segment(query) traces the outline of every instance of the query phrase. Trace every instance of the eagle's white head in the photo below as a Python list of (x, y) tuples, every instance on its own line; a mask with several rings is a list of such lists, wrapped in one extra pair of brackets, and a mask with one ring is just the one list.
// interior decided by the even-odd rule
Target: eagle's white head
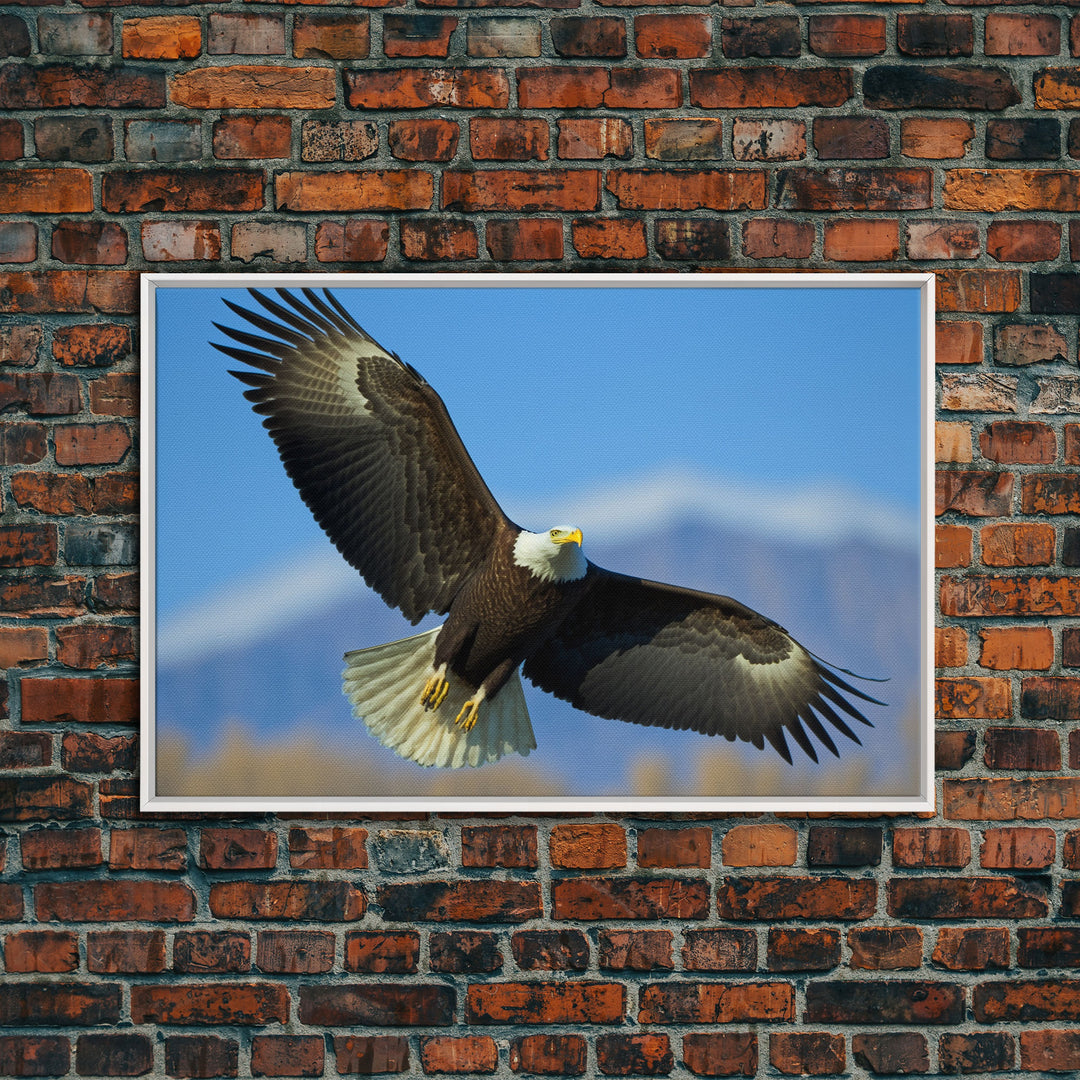
[(517, 565), (528, 569), (543, 581), (554, 582), (566, 582), (580, 579), (586, 574), (588, 564), (582, 550), (582, 534), (580, 529), (572, 526), (559, 526), (542, 533), (523, 531), (516, 538), (514, 548), (514, 560)]

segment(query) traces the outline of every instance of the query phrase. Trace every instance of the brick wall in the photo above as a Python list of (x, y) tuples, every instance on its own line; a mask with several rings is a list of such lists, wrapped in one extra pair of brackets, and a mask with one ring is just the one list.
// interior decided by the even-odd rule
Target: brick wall
[[(1080, 1069), (1080, 514), (1077, 323), (1080, 306), (1080, 19), (1067, 3), (683, 3), (643, 0), (389, 0), (339, 4), (30, 2), (0, 12), (0, 387), (2, 474), (0, 682), (0, 1075), (304, 1076), (350, 1074), (850, 1075)], [(147, 818), (137, 813), (137, 272), (148, 269), (432, 269), (932, 269), (938, 276), (939, 812), (927, 818), (466, 818), (401, 814), (372, 820)]]

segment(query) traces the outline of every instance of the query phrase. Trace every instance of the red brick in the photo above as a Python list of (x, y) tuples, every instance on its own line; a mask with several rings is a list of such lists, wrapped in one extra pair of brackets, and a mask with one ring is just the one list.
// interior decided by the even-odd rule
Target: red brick
[(82, 922), (125, 921), (186, 922), (194, 919), (196, 903), (194, 892), (185, 883), (168, 881), (94, 880), (96, 881), (44, 882), (34, 885), (37, 916), (41, 921)]
[(809, 45), (812, 52), (822, 57), (868, 57), (884, 54), (886, 47), (886, 18), (876, 15), (858, 14), (854, 15), (812, 15), (809, 19)]
[(1062, 1030), (1050, 1029), (1046, 1030), (1025, 1030), (1020, 1032), (1020, 1064), (1022, 1069), (1033, 1071), (1061, 1071), (1080, 1070), (1080, 1029)]
[(40, 525), (10, 526), (0, 527), (0, 567), (16, 567), (40, 565), (51, 566), (57, 562), (58, 540), (55, 524), (42, 524)]
[(262, 210), (264, 200), (264, 175), (256, 170), (234, 169), (202, 169), (193, 171), (143, 170), (105, 173), (102, 182), (102, 209), (110, 213), (135, 212), (149, 210), (170, 212)]
[(344, 14), (298, 13), (295, 17), (293, 32), (293, 55), (298, 58), (345, 60), (367, 58), (370, 50), (370, 19), (368, 15), (351, 10)]
[(334, 1047), (338, 1072), (343, 1075), (357, 1073), (368, 1075), (386, 1073), (403, 1073), (409, 1070), (409, 1042), (407, 1038), (398, 1036), (334, 1036)]
[(555, 982), (532, 981), (525, 983), (470, 984), (467, 991), (466, 1022), (470, 1024), (549, 1024), (617, 1023), (623, 1021), (626, 1011), (626, 987), (619, 984), (584, 981), (562, 980)]
[(984, 677), (957, 677), (953, 678), (937, 678), (936, 683), (935, 708), (937, 716), (944, 719), (973, 719), (977, 718), (1000, 719), (1008, 717), (1011, 711), (1010, 685), (1007, 679)]
[(814, 224), (783, 219), (755, 218), (743, 224), (743, 253), (753, 259), (781, 258), (805, 260), (812, 254), (815, 235)]
[(647, 246), (644, 221), (636, 219), (597, 218), (593, 219), (575, 219), (572, 224), (572, 236), (575, 249), (581, 257), (592, 259), (641, 259), (647, 257)]
[(28, 930), (10, 934), (6, 937), (4, 945), (4, 964), (7, 972), (27, 972), (50, 973), (75, 971), (79, 965), (78, 935), (70, 931)]
[(166, 969), (165, 933), (161, 930), (148, 931), (132, 930), (91, 932), (87, 933), (87, 970), (100, 973), (158, 973)]
[(752, 1032), (688, 1033), (683, 1037), (683, 1060), (686, 1068), (697, 1075), (710, 1077), (738, 1075), (752, 1077), (757, 1075), (758, 1067), (757, 1034)]
[(62, 739), (62, 766), (69, 772), (91, 773), (124, 771), (133, 772), (137, 767), (137, 746), (135, 737), (125, 737), (105, 738), (93, 732), (67, 732)]
[(196, 1036), (168, 1036), (164, 1038), (166, 1074), (171, 1077), (234, 1077), (238, 1075), (239, 1044), (235, 1040), (200, 1035)]
[(819, 117), (813, 123), (813, 142), (819, 160), (842, 159), (880, 159), (889, 157), (889, 133), (887, 123), (878, 117)]
[(771, 1065), (781, 1073), (788, 1075), (834, 1075), (846, 1071), (845, 1036), (819, 1032), (778, 1032), (769, 1035)]
[(8, 980), (0, 984), (0, 1013), (6, 1025), (62, 1026), (79, 1025), (117, 1024), (120, 1020), (121, 986), (115, 983), (81, 983), (70, 981), (49, 980), (21, 981)]
[(64, 466), (114, 464), (122, 461), (131, 446), (131, 439), (126, 426), (120, 423), (59, 425), (55, 430), (56, 456), (57, 463)]
[(1043, 576), (1014, 577), (996, 575), (992, 577), (977, 576), (961, 579), (944, 578), (941, 592), (941, 608), (944, 615), (1074, 615), (1080, 612), (1080, 592), (1072, 578), (1051, 578)]
[(0, 313), (41, 313), (132, 314), (137, 310), (138, 275), (130, 271), (57, 270), (43, 271), (0, 272)]
[(964, 157), (975, 134), (975, 126), (971, 121), (959, 118), (937, 119), (914, 117), (907, 117), (901, 120), (901, 151), (906, 157), (935, 160), (955, 159)]
[(834, 167), (822, 170), (803, 168), (781, 169), (777, 175), (778, 187), (776, 205), (785, 210), (819, 210), (892, 211), (930, 208), (932, 204), (931, 173), (929, 169)]
[(811, 971), (828, 970), (838, 965), (841, 959), (841, 943), (839, 931), (831, 928), (819, 929), (772, 929), (768, 932), (767, 967), (772, 972)]
[(289, 1020), (289, 993), (287, 987), (266, 983), (173, 983), (162, 985), (140, 983), (131, 987), (131, 1017), (134, 1024), (177, 1024), (202, 1026), (207, 1024), (262, 1025), (274, 1022), (285, 1023)]
[(1023, 478), (1021, 505), (1022, 511), (1027, 514), (1043, 513), (1050, 514), (1067, 514), (1080, 512), (1080, 480), (1074, 472), (1060, 474), (1030, 474)]
[(1012, 1020), (1074, 1020), (1080, 1008), (1080, 982), (1073, 978), (1060, 980), (1050, 979), (1022, 979), (980, 983), (973, 988), (972, 1001), (975, 1018), (979, 1023), (988, 1024)]
[(290, 1035), (257, 1035), (252, 1038), (251, 1055), (251, 1067), (253, 1076), (322, 1076), (324, 1071), (324, 1041), (322, 1036)]
[(985, 30), (985, 55), (1020, 56), (1055, 56), (1060, 52), (1061, 38), (1060, 19), (1055, 15), (1042, 15), (991, 13), (986, 17)]
[(425, 1074), (494, 1073), (498, 1066), (498, 1048), (494, 1039), (488, 1036), (433, 1036), (421, 1039), (420, 1049), (421, 1061)]
[(674, 965), (672, 957), (672, 932), (668, 930), (605, 930), (599, 931), (599, 965), (601, 969), (612, 970), (647, 971), (658, 969), (671, 970)]
[(635, 46), (639, 56), (646, 59), (698, 58), (709, 56), (711, 51), (711, 17), (703, 14), (658, 14), (654, 15), (639, 15), (634, 17)]
[(10, 322), (6, 325), (0, 326), (0, 363), (22, 367), (31, 367), (36, 364), (43, 337), (43, 328), (40, 322), (15, 324)]
[(128, 259), (128, 237), (124, 229), (116, 223), (108, 222), (68, 221), (58, 223), (54, 228), (52, 239), (52, 256), (61, 262), (77, 265), (123, 265)]
[(524, 108), (595, 108), (605, 106), (611, 108), (656, 109), (676, 108), (682, 104), (679, 71), (667, 68), (643, 68), (561, 67), (521, 68), (517, 71), (519, 107)]
[(379, 262), (386, 258), (388, 249), (389, 227), (386, 222), (375, 220), (351, 219), (344, 222), (323, 221), (316, 228), (315, 245), (316, 258), (321, 262)]
[(174, 104), (196, 109), (275, 108), (314, 110), (333, 107), (335, 103), (335, 77), (332, 69), (323, 67), (278, 67), (270, 65), (238, 65), (234, 66), (194, 68), (175, 75), (170, 80), (170, 97)]
[(349, 971), (362, 971), (374, 973), (408, 973), (417, 971), (420, 946), (419, 934), (410, 933), (354, 932), (346, 935), (345, 948), (345, 969)]
[(525, 218), (509, 220), (495, 220), (487, 222), (485, 234), (486, 247), (492, 259), (498, 261), (541, 260), (557, 260), (563, 258), (563, 222), (556, 218)]
[(90, 385), (90, 411), (96, 415), (133, 416), (137, 415), (138, 401), (138, 384), (136, 375), (123, 373), (112, 373), (95, 379)]
[(213, 155), (219, 159), (258, 159), (289, 158), (291, 154), (291, 121), (287, 116), (260, 115), (256, 116), (230, 116), (215, 120), (212, 127)]
[(767, 866), (794, 865), (797, 854), (798, 836), (795, 830), (789, 826), (781, 824), (743, 825), (733, 827), (725, 833), (722, 843), (722, 855), (724, 866)]
[(57, 641), (57, 660), (70, 668), (95, 669), (105, 666), (114, 667), (122, 661), (135, 661), (135, 648), (132, 628), (86, 624), (77, 626), (58, 627), (56, 631)]
[(955, 928), (947, 927), (940, 930), (932, 958), (934, 964), (956, 971), (1002, 969), (1009, 968), (1009, 930), (1003, 927), (973, 927)]
[(968, 469), (970, 470), (936, 470), (935, 514), (939, 516), (954, 511), (971, 516), (992, 517), (1007, 516), (1011, 513), (1014, 481), (1012, 474)]
[(953, 828), (916, 827), (895, 829), (893, 836), (893, 862), (895, 866), (912, 868), (927, 867), (941, 867), (960, 868), (967, 865), (971, 856), (970, 836), (965, 830)]
[(742, 982), (738, 983), (670, 981), (643, 985), (640, 990), (640, 1007), (638, 1022), (642, 1024), (727, 1023), (779, 1020), (794, 1020), (795, 1002), (794, 986), (785, 982)]
[(908, 223), (905, 227), (906, 247), (908, 258), (921, 260), (940, 259), (963, 259), (976, 258), (980, 250), (978, 227), (971, 223), (952, 221), (922, 221)]
[(1023, 262), (1048, 261), (1056, 259), (1060, 253), (1061, 232), (1060, 223), (1048, 221), (995, 221), (990, 224), (987, 235), (987, 253), (1000, 262)]
[(101, 831), (97, 828), (58, 829), (54, 828), (36, 829), (22, 833), (20, 841), (22, 866), (27, 870), (72, 869), (99, 866), (103, 861), (101, 850)]
[(164, 15), (135, 18), (124, 18), (122, 28), (122, 55), (126, 58), (148, 60), (166, 60), (193, 59), (199, 55), (202, 45), (201, 25), (198, 18), (190, 16), (169, 16)]
[(540, 886), (535, 882), (526, 882), (474, 879), (458, 880), (428, 880), (417, 883), (385, 884), (378, 888), (378, 903), (382, 905), (384, 920), (414, 923), (421, 920), (440, 922), (451, 921), (519, 922), (539, 917), (541, 910)]
[(625, 57), (627, 52), (625, 20), (617, 17), (560, 17), (552, 19), (549, 25), (554, 49), (557, 55), (564, 57), (582, 58), (587, 57)]
[(82, 398), (79, 380), (73, 375), (62, 373), (18, 373), (6, 378), (0, 377), (0, 407), (5, 410), (20, 409), (31, 415), (48, 416), (68, 415), (79, 412), (82, 407)]
[(690, 95), (692, 104), (707, 109), (746, 108), (787, 108), (803, 106), (835, 107), (844, 104), (853, 94), (851, 69), (835, 68), (802, 69), (769, 65), (752, 67), (698, 68), (690, 70)]
[(915, 927), (863, 927), (850, 930), (847, 937), (851, 952), (850, 966), (857, 969), (874, 970), (885, 970), (911, 968), (919, 968), (922, 963), (922, 931)]
[(388, 130), (390, 150), (394, 157), (410, 161), (450, 161), (456, 152), (460, 134), (459, 124), (440, 118), (396, 120), (390, 122)]
[(369, 865), (365, 845), (368, 833), (366, 829), (341, 826), (324, 827), (298, 827), (290, 829), (289, 838), (290, 866), (296, 869), (363, 869)]
[(439, 218), (403, 220), (401, 224), (401, 247), (403, 255), (408, 259), (429, 261), (475, 259), (478, 254), (478, 240), (475, 228), (472, 223)]
[(346, 102), (351, 109), (412, 109), (441, 107), (505, 109), (509, 101), (509, 83), (504, 71), (497, 69), (409, 68), (385, 68), (371, 71), (346, 71), (345, 76)]
[(731, 878), (722, 879), (717, 886), (717, 913), (724, 919), (864, 919), (874, 911), (877, 889), (874, 880), (841, 878), (784, 876), (785, 877)]
[(764, 208), (766, 199), (765, 173), (760, 171), (692, 170), (613, 170), (608, 173), (605, 187), (615, 196), (621, 209), (638, 210), (687, 210), (702, 209), (725, 210)]
[(590, 954), (589, 943), (582, 931), (572, 929), (552, 931), (537, 930), (516, 932), (512, 935), (511, 944), (514, 960), (521, 970), (583, 970), (588, 967)]
[(114, 870), (164, 870), (181, 871), (187, 869), (187, 848), (186, 833), (181, 829), (161, 829), (148, 827), (119, 830), (114, 829), (111, 833), (109, 867)]
[(193, 931), (177, 933), (174, 938), (173, 969), (183, 973), (232, 972), (245, 972), (250, 970), (250, 938), (246, 933)]
[(509, 160), (514, 161), (547, 160), (549, 139), (547, 120), (536, 119), (497, 117), (477, 117), (470, 120), (470, 150), (473, 160)]
[(687, 930), (684, 935), (685, 944), (682, 950), (683, 965), (687, 970), (704, 971), (754, 971), (757, 965), (757, 941), (755, 932), (747, 930), (726, 928), (722, 929), (699, 929)]
[(0, 1074), (7, 1076), (58, 1076), (66, 1074), (70, 1067), (70, 1042), (67, 1036), (45, 1036), (25, 1034), (0, 1036)]
[(1014, 1039), (1011, 1034), (1003, 1032), (978, 1032), (969, 1034), (946, 1033), (941, 1038), (939, 1046), (939, 1061), (941, 1070), (951, 1073), (961, 1073), (1007, 1070), (1013, 1067), (1015, 1054)]
[[(753, 161), (799, 160), (806, 157), (806, 124), (802, 121), (778, 120), (755, 120), (736, 118), (732, 123), (732, 153), (736, 160)], [(721, 137), (717, 134), (717, 147)], [(716, 152), (715, 157), (723, 156)]]
[(622, 1076), (635, 1075), (655, 1076), (669, 1074), (674, 1066), (674, 1057), (671, 1050), (669, 1035), (662, 1033), (639, 1033), (635, 1034), (598, 1034), (596, 1042), (597, 1063), (601, 1074)]
[(7, 161), (18, 160), (24, 156), (24, 141), (22, 124), (16, 120), (0, 121), (0, 160)]
[(334, 965), (335, 935), (328, 932), (304, 931), (260, 931), (257, 936), (256, 966), (262, 971), (272, 973), (303, 974), (314, 974), (330, 971)]
[(48, 631), (43, 627), (0, 627), (0, 668), (7, 669), (23, 666), (30, 667), (37, 666), (48, 660)]
[(468, 172), (448, 171), (443, 174), (442, 191), (442, 205), (444, 210), (476, 211), (491, 210), (526, 211), (595, 210), (600, 203), (599, 174), (596, 170), (545, 169), (541, 170), (489, 170)]
[(133, 348), (132, 331), (130, 327), (120, 325), (96, 323), (59, 327), (54, 331), (52, 353), (55, 359), (65, 366), (85, 366), (94, 367), (109, 366), (118, 363), (132, 355)]
[(271, 882), (238, 881), (211, 885), (209, 903), (211, 913), (220, 918), (249, 919), (297, 919), (342, 922), (362, 919), (366, 908), (366, 899), (363, 891), (344, 881), (277, 881)]
[(163, 73), (120, 66), (96, 67), (60, 63), (37, 66), (13, 63), (0, 70), (0, 109), (40, 109), (89, 107), (162, 109), (165, 105), (165, 79)]
[(936, 344), (936, 362), (940, 364), (979, 364), (983, 358), (983, 335), (981, 323), (966, 321), (938, 321), (935, 328)]
[(961, 820), (1017, 820), (1062, 819), (1080, 816), (1080, 784), (1074, 778), (1035, 777), (1031, 778), (1002, 778), (943, 781), (944, 812), (949, 818)]
[[(994, 343), (995, 360), (999, 365), (1018, 366), (1041, 362), (1063, 363), (1069, 350), (1064, 337), (1054, 326), (1043, 324), (1013, 324), (998, 327), (995, 332)], [(1047, 461), (1053, 461), (1054, 434), (1043, 425), (1031, 424), (1030, 429), (1042, 435), (1041, 446), (1050, 445), (1052, 455)], [(1023, 431), (1026, 425), (1016, 424), (1016, 430)], [(1035, 463), (1021, 459), (1016, 459), (1023, 463)]]
[(983, 835), (983, 843), (980, 853), (980, 865), (988, 869), (1012, 869), (1021, 870), (1044, 869), (1053, 864), (1055, 852), (1055, 836), (1051, 829), (1011, 828), (987, 829)]
[(998, 670), (1027, 669), (1047, 669), (1052, 665), (1054, 657), (1054, 643), (1052, 631), (1045, 627), (997, 627), (979, 631), (982, 645), (979, 661), (980, 666)]
[(556, 919), (659, 918), (702, 918), (706, 916), (708, 905), (708, 889), (706, 881), (692, 879), (582, 878), (561, 880), (552, 883), (552, 917)]
[(637, 837), (637, 861), (639, 866), (666, 868), (693, 867), (707, 869), (711, 866), (711, 829), (702, 827), (679, 829), (644, 829), (639, 831)]
[(630, 157), (633, 141), (632, 130), (628, 120), (613, 117), (593, 118), (583, 117), (579, 118), (559, 117), (558, 122), (558, 155), (560, 159), (599, 160), (609, 156), (624, 159)]
[(1073, 720), (1080, 719), (1080, 679), (1068, 677), (1033, 677), (1023, 678), (1021, 685), (1021, 716), (1032, 719)]
[(342, 172), (280, 172), (275, 177), (275, 195), (278, 208), (301, 212), (305, 211), (410, 210), (431, 208), (434, 186), (431, 174), (416, 170), (369, 170)]
[(1058, 771), (1061, 767), (1061, 748), (1058, 732), (1048, 729), (1008, 728), (988, 728), (984, 736), (986, 748), (984, 760), (988, 768), (1001, 769), (1039, 771)]
[(897, 258), (899, 251), (899, 229), (897, 220), (851, 220), (826, 221), (824, 235), (824, 252), (826, 259), (841, 261), (890, 261)]
[(587, 1044), (583, 1036), (571, 1034), (529, 1035), (516, 1038), (510, 1044), (509, 1062), (512, 1071), (538, 1075), (584, 1075), (586, 1067)]

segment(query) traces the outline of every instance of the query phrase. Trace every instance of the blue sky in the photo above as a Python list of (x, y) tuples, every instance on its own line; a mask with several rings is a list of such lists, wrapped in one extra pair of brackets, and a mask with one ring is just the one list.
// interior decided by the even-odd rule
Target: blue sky
[[(498, 288), (475, 276), (466, 287), (386, 287), (387, 281), (357, 277), (358, 288), (335, 286), (335, 293), (370, 335), (416, 367), (443, 397), (469, 451), (495, 495), (509, 512), (675, 467), (760, 488), (765, 500), (772, 484), (838, 484), (914, 512), (919, 504), (919, 296), (916, 288), (726, 288), (720, 276), (707, 288), (591, 288), (564, 277), (557, 288), (523, 288), (524, 278)], [(284, 473), (274, 446), (227, 369), (238, 366), (207, 344), (227, 340), (211, 323), (248, 327), (221, 302), (224, 296), (247, 307), (255, 304), (240, 287), (157, 288), (156, 379), (157, 604), (163, 617), (221, 583), (325, 539)], [(520, 520), (525, 527), (544, 528), (553, 522)]]

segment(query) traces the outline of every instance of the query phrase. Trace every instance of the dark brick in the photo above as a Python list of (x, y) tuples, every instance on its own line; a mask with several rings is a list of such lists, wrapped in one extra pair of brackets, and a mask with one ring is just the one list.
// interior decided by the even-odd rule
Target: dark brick
[(1046, 917), (1049, 913), (1046, 884), (1035, 878), (934, 878), (896, 878), (888, 883), (888, 912), (895, 918), (927, 919), (988, 918), (1019, 918)]
[(120, 1021), (121, 989), (120, 984), (64, 982), (25, 982), (6, 980), (0, 987), (0, 1026), (90, 1026), (100, 1024), (116, 1024)]
[(572, 1034), (546, 1034), (517, 1037), (510, 1044), (509, 1061), (512, 1071), (538, 1075), (559, 1075), (580, 1076), (586, 1072), (587, 1043), (583, 1036)]
[(982, 67), (970, 65), (947, 67), (879, 65), (868, 69), (864, 78), (864, 100), (867, 107), (896, 110), (924, 109), (999, 110), (1020, 103), (1021, 97), (1007, 69), (992, 66)]
[(677, 880), (654, 878), (643, 879), (625, 878), (581, 878), (560, 880), (552, 882), (552, 917), (556, 919), (586, 919), (631, 918), (648, 919), (665, 918), (700, 919), (708, 916), (709, 890), (707, 881), (696, 879)]
[(964, 1020), (964, 988), (951, 984), (920, 980), (839, 980), (833, 981), (811, 982), (807, 987), (804, 1019), (809, 1022), (879, 1025), (885, 1023), (958, 1025)]
[(1033, 313), (1064, 314), (1080, 315), (1080, 273), (1061, 272), (1057, 273), (1030, 274), (1031, 309)]
[(408, 1072), (409, 1066), (409, 1041), (406, 1037), (381, 1035), (359, 1036), (335, 1036), (333, 1041), (338, 1073), (342, 1075), (355, 1074), (371, 1075)]
[(331, 1026), (448, 1026), (454, 1022), (456, 993), (452, 987), (411, 983), (403, 985), (382, 982), (369, 984), (301, 984), (299, 991), (299, 1020), (305, 1024)]
[(606, 1034), (598, 1036), (596, 1042), (597, 1063), (601, 1073), (616, 1076), (643, 1075), (648, 1076), (667, 1075), (675, 1066), (668, 1035), (661, 1033), (641, 1033), (637, 1034)]
[(793, 168), (777, 170), (777, 207), (789, 210), (820, 210), (824, 209), (882, 211), (912, 209), (930, 209), (932, 202), (932, 173), (929, 169), (883, 168), (832, 168), (821, 170)]
[(469, 986), (465, 1013), (466, 1023), (471, 1025), (490, 1024), (502, 1025), (513, 1024), (577, 1025), (592, 1023), (610, 1024), (622, 1021), (626, 1013), (627, 988), (620, 984), (562, 979), (557, 981), (538, 981), (502, 983), (474, 983)]
[(856, 1064), (878, 1075), (924, 1073), (929, 1072), (929, 1059), (925, 1035), (914, 1032), (882, 1033), (856, 1033), (852, 1038), (852, 1052)]
[(511, 941), (512, 952), (518, 967), (524, 970), (583, 970), (588, 967), (590, 954), (589, 943), (583, 932), (575, 929), (550, 931), (540, 930), (514, 932)]
[(124, 66), (95, 67), (66, 64), (49, 64), (34, 66), (13, 63), (0, 67), (0, 108), (25, 109), (88, 107), (93, 108), (134, 108), (161, 109), (166, 105), (165, 72)]
[(28, 57), (31, 52), (31, 42), (28, 28), (24, 19), (14, 14), (0, 15), (0, 57)]
[(234, 1040), (208, 1035), (177, 1035), (165, 1037), (165, 1070), (169, 1077), (190, 1078), (237, 1077), (238, 1073), (239, 1044)]
[(495, 934), (475, 931), (456, 931), (441, 933), (431, 933), (429, 944), (430, 970), (457, 973), (498, 971), (503, 965), (503, 956), (498, 947), (498, 939)]
[(609, 970), (651, 971), (657, 969), (672, 969), (674, 965), (672, 955), (672, 932), (668, 930), (601, 930), (599, 934), (599, 968)]
[(475, 921), (513, 923), (539, 917), (541, 913), (540, 887), (534, 882), (468, 880), (454, 881), (443, 880), (384, 885), (378, 887), (378, 900), (387, 921)]
[(1058, 119), (997, 119), (988, 120), (986, 140), (986, 157), (997, 160), (1050, 160), (1059, 158), (1061, 153), (1061, 131)]
[(800, 24), (797, 15), (760, 18), (724, 18), (721, 23), (722, 47), (724, 55), (731, 59), (742, 59), (750, 57), (797, 57), (801, 50)]
[(897, 18), (897, 40), (899, 51), (909, 55), (923, 57), (943, 57), (970, 56), (973, 52), (973, 22), (970, 15), (943, 15), (899, 14)]
[(687, 970), (708, 971), (753, 971), (757, 965), (757, 938), (753, 930), (731, 929), (714, 929), (686, 930), (684, 937), (685, 943), (682, 951), (683, 963)]
[(627, 53), (626, 23), (622, 18), (604, 16), (600, 17), (560, 17), (551, 19), (550, 29), (554, 50), (560, 56), (577, 58), (584, 57), (624, 57)]
[(807, 855), (808, 866), (880, 866), (883, 834), (881, 828), (849, 826), (845, 827), (815, 826), (810, 828)]
[(887, 123), (883, 119), (872, 117), (818, 117), (813, 123), (813, 144), (820, 160), (841, 159), (881, 159), (889, 156), (889, 135)]
[(656, 249), (661, 258), (672, 261), (686, 261), (698, 263), (714, 261), (727, 261), (731, 256), (731, 242), (727, 223), (713, 218), (657, 218), (655, 225), (655, 237)]
[(751, 1077), (758, 1075), (758, 1056), (757, 1035), (753, 1032), (687, 1033), (683, 1038), (683, 1060), (688, 1070), (697, 1075), (710, 1077), (737, 1075)]
[(771, 928), (768, 934), (767, 966), (770, 971), (779, 972), (827, 970), (839, 965), (841, 957), (841, 941), (839, 931), (830, 928), (814, 929), (783, 929)]
[(80, 1075), (125, 1076), (138, 1076), (151, 1072), (154, 1063), (153, 1042), (145, 1034), (88, 1034), (79, 1036), (76, 1045), (76, 1070)]

